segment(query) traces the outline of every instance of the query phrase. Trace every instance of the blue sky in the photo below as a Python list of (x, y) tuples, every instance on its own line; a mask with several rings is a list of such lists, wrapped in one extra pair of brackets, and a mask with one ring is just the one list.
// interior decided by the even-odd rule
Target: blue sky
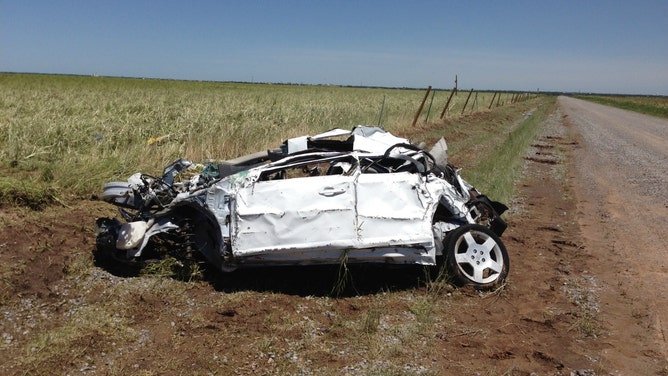
[(244, 1), (40, 0), (0, 0), (0, 71), (143, 77), (196, 80), (272, 82), (412, 87), (451, 88), (457, 74), (460, 88), (487, 90), (531, 90), (668, 95), (668, 1), (558, 1), (347, 1), (248, 0)]

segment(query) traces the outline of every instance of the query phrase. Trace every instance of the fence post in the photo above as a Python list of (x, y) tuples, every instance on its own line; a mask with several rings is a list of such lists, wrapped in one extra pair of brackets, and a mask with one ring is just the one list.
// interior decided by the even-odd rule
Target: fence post
[(462, 110), (461, 114), (463, 114), (465, 110), (469, 100), (472, 94), (474, 89), (472, 88), (469, 93), (469, 95), (468, 95)]
[(456, 86), (455, 88), (452, 89), (447, 101), (440, 115), (440, 119), (444, 119), (443, 118), (448, 108), (453, 95), (454, 95), (457, 90)]
[(386, 95), (384, 95), (383, 100), (379, 117), (378, 122), (378, 126), (381, 127), (383, 114), (385, 105), (386, 97)]
[(428, 109), (425, 119), (425, 124), (428, 123), (428, 118), (429, 120), (430, 113), (434, 98), (436, 90), (435, 89), (432, 93), (432, 95)]
[(488, 107), (488, 109), (491, 109), (492, 106), (496, 97), (497, 93), (498, 92), (495, 92)]
[(428, 87), (424, 97), (414, 118), (412, 125), (412, 127), (414, 127), (420, 114), (431, 90), (431, 85)]

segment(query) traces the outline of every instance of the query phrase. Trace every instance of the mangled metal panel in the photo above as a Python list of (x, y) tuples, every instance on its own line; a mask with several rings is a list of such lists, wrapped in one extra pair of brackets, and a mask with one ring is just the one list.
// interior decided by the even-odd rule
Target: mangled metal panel
[(443, 137), (431, 148), (430, 153), (434, 158), (437, 164), (443, 166), (447, 166), (447, 143)]
[(378, 127), (358, 126), (351, 132), (355, 136), (353, 146), (354, 150), (373, 152), (382, 154), (390, 147), (397, 144), (408, 144), (410, 140), (403, 138), (397, 137), (389, 133)]
[(378, 127), (370, 126), (360, 126), (356, 127), (351, 131), (336, 128), (326, 132), (313, 136), (304, 136), (288, 139), (285, 143), (289, 154), (301, 151), (308, 150), (308, 140), (323, 140), (345, 136), (352, 136), (353, 140), (352, 145), (352, 150), (363, 151), (381, 154), (390, 147), (397, 144), (408, 144), (410, 140), (395, 136)]
[(427, 218), (435, 204), (435, 199), (425, 188), (423, 178), (416, 174), (404, 173), (392, 174), (363, 174), (358, 177), (357, 192), (358, 235), (360, 244), (364, 247), (383, 246), (403, 244), (422, 244), (429, 248), (433, 245), (433, 239), (431, 227), (431, 218)]
[(351, 239), (355, 239), (355, 202), (354, 177), (336, 175), (305, 178), (299, 178), (275, 181), (260, 181), (248, 187), (241, 188), (237, 193), (234, 205), (233, 218), (232, 251), (235, 256), (243, 256), (261, 252), (297, 249), (342, 248), (350, 245)]
[[(318, 259), (335, 259), (342, 256), (342, 251), (351, 252), (348, 257), (355, 256), (358, 260), (390, 258), (397, 262), (403, 258), (407, 262), (433, 263), (433, 234), (429, 215), (437, 201), (426, 190), (420, 177), (414, 174), (356, 174), (352, 176), (328, 176), (259, 182), (238, 191), (234, 205), (233, 218), (232, 250), (236, 258), (255, 256), (266, 260), (304, 257), (299, 253), (307, 249), (316, 264)], [(355, 251), (363, 248), (368, 249), (362, 253)]]

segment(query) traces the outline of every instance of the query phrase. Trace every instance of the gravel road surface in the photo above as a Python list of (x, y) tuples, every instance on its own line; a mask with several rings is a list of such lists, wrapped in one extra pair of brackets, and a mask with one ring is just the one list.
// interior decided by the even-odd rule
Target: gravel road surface
[(560, 97), (559, 101), (565, 124), (569, 122), (578, 139), (579, 145), (573, 154), (575, 190), (578, 201), (578, 217), (586, 247), (591, 253), (591, 260), (587, 266), (597, 278), (600, 289), (601, 308), (600, 317), (606, 325), (611, 328), (607, 341), (612, 349), (606, 360), (623, 374), (643, 374), (657, 370), (644, 361), (649, 358), (665, 365), (668, 360), (668, 248), (665, 242), (668, 230), (668, 121), (572, 98)]

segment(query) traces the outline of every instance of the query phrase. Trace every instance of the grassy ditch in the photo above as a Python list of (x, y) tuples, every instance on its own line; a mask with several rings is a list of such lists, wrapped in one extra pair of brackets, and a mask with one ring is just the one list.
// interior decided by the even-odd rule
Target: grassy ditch
[(483, 192), (501, 201), (508, 202), (514, 194), (513, 186), (522, 167), (524, 154), (534, 139), (541, 124), (549, 114), (554, 112), (556, 105), (554, 101), (539, 103), (537, 107), (525, 113), (523, 118), (513, 123), (508, 131), (498, 137), (492, 137), (492, 142), (498, 142), (495, 146), (487, 148), (488, 153), (480, 161), (468, 176), (469, 180)]

